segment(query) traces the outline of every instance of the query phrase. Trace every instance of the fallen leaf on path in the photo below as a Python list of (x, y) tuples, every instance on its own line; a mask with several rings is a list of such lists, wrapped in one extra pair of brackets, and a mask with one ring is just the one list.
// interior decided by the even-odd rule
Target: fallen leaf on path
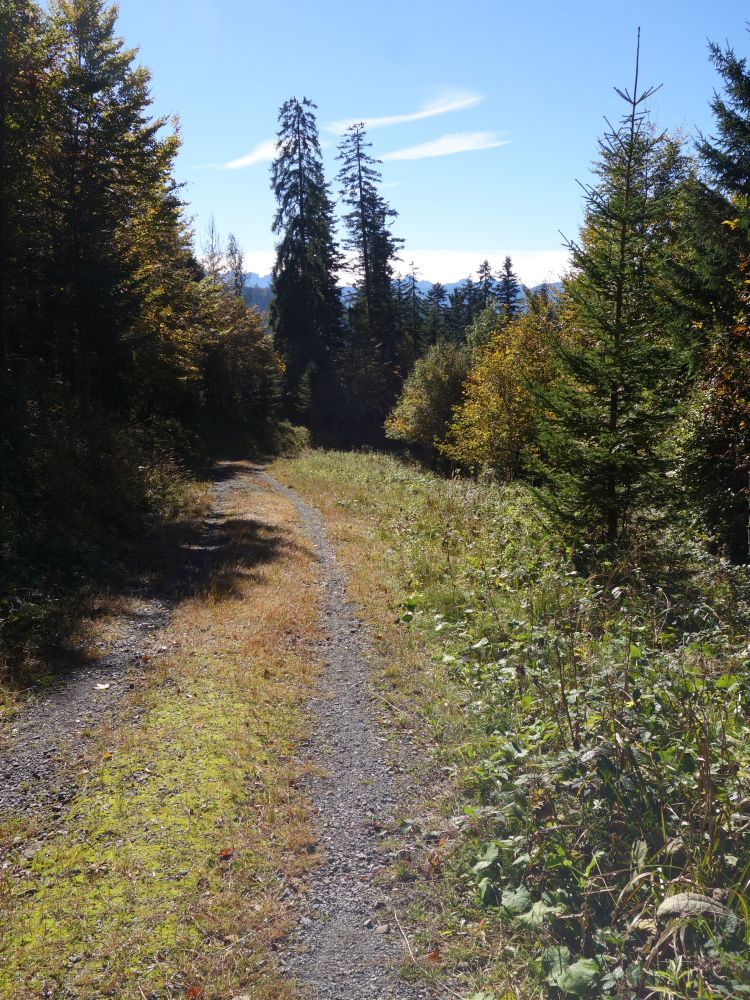
[(110, 684), (108, 683), (99, 683), (95, 685), (95, 689), (98, 690), (105, 690), (110, 688)]
[(232, 859), (234, 855), (234, 849), (230, 848), (226, 848), (219, 851), (219, 855), (220, 860), (227, 861)]
[(437, 946), (433, 950), (426, 955), (427, 960), (434, 962), (438, 962), (441, 961), (441, 954)]

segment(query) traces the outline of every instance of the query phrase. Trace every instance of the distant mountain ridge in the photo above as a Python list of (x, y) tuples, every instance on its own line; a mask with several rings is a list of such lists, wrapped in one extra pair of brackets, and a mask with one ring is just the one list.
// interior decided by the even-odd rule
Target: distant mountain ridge
[[(257, 289), (268, 292), (270, 302), (270, 292), (272, 280), (272, 274), (262, 276), (254, 272), (247, 272), (245, 276), (245, 290)], [(449, 283), (441, 283), (448, 297), (455, 289), (464, 286), (468, 279), (464, 278), (455, 282)], [(530, 289), (535, 292), (544, 287), (557, 291), (561, 290), (562, 282), (543, 282)], [(419, 280), (416, 284), (423, 296), (427, 295), (435, 283), (425, 280)], [(341, 290), (350, 294), (354, 291), (353, 286), (347, 285), (340, 285)], [(266, 296), (256, 296), (261, 299)]]
[[(245, 277), (244, 297), (248, 305), (255, 306), (262, 314), (267, 312), (273, 298), (272, 283), (272, 274), (262, 276), (255, 272), (246, 272)], [(533, 287), (530, 291), (537, 292), (544, 286), (554, 294), (558, 294), (562, 288), (562, 282), (545, 282)], [(441, 284), (446, 294), (446, 301), (453, 291), (465, 285), (469, 279), (465, 278), (456, 282)], [(354, 287), (350, 285), (340, 285), (344, 306), (348, 305), (355, 293)], [(423, 297), (429, 293), (433, 286), (432, 282), (425, 280), (421, 280), (416, 283), (419, 290)]]
[(245, 287), (248, 288), (252, 287), (263, 288), (269, 288), (272, 281), (272, 274), (261, 276), (255, 272), (247, 272), (245, 275)]

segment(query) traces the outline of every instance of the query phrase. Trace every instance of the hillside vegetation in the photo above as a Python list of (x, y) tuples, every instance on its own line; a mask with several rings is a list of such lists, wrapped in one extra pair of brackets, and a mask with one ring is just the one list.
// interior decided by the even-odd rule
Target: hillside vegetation
[(433, 880), (425, 885), (427, 940), (439, 941), (440, 965), (449, 969), (470, 962), (465, 980), (493, 997), (521, 984), (521, 995), (533, 995), (533, 979), (551, 986), (553, 995), (696, 998), (737, 997), (749, 989), (750, 726), (748, 720), (750, 581), (745, 570), (705, 554), (703, 540), (682, 524), (642, 538), (640, 548), (583, 574), (533, 493), (523, 484), (487, 485), (436, 477), (382, 455), (313, 452), (277, 466), (277, 474), (320, 504), (331, 521), (358, 598), (378, 626), (390, 606), (401, 630), (417, 634), (423, 652), (387, 674), (406, 698), (404, 712), (417, 710), (438, 756), (453, 772), (456, 793), (445, 806), (462, 831), (436, 904)]

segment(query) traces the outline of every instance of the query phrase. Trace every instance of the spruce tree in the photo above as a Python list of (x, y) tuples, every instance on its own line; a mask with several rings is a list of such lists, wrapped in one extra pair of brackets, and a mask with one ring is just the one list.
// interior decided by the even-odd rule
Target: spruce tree
[(699, 151), (712, 177), (716, 179), (721, 190), (730, 195), (750, 199), (750, 75), (746, 59), (738, 57), (730, 47), (723, 49), (712, 42), (709, 47), (711, 60), (722, 78), (725, 91), (724, 96), (716, 94), (711, 103), (718, 134), (713, 140), (703, 138), (699, 144)]
[(126, 48), (115, 32), (117, 9), (98, 0), (51, 0), (50, 13), (60, 41), (57, 87), (60, 154), (53, 162), (51, 181), (55, 195), (55, 254), (50, 263), (48, 318), (54, 329), (63, 378), (70, 383), (84, 410), (99, 403), (116, 410), (126, 405), (126, 376), (132, 349), (130, 332), (139, 304), (134, 260), (122, 231), (144, 211), (144, 194), (163, 185), (177, 147), (173, 137), (158, 137), (167, 120), (150, 117), (149, 73), (134, 63), (135, 50)]
[(372, 146), (366, 139), (364, 123), (354, 123), (347, 131), (339, 145), (340, 170), (338, 176), (342, 201), (348, 210), (344, 216), (347, 233), (343, 246), (353, 255), (353, 268), (357, 276), (357, 287), (364, 300), (366, 320), (371, 337), (379, 345), (383, 363), (391, 378), (398, 361), (400, 346), (396, 338), (391, 293), (393, 262), (396, 258), (402, 241), (393, 236), (390, 226), (397, 214), (380, 195), (378, 187), (381, 177), (377, 167), (379, 162), (368, 151)]
[(229, 287), (233, 295), (238, 298), (244, 298), (245, 279), (244, 266), (244, 256), (240, 247), (234, 234), (230, 233), (227, 243), (227, 251), (226, 255)]
[(685, 314), (695, 387), (681, 467), (683, 486), (692, 506), (700, 512), (734, 561), (745, 562), (750, 558), (750, 339), (750, 305), (747, 295), (750, 266), (750, 73), (745, 59), (738, 58), (732, 49), (710, 44), (710, 57), (723, 82), (723, 93), (715, 95), (711, 103), (715, 121), (715, 136), (701, 138), (698, 148), (704, 170), (687, 185), (682, 225), (688, 249), (677, 270), (678, 295)]
[(425, 298), (425, 320), (424, 324), (426, 345), (430, 346), (443, 338), (445, 334), (445, 305), (448, 297), (444, 287), (441, 283), (437, 282), (432, 285)]
[[(404, 345), (409, 338), (408, 334), (409, 324), (409, 309), (408, 278), (399, 272), (391, 280), (390, 310), (393, 329), (394, 343)], [(366, 300), (362, 297), (363, 304), (366, 317)]]
[(482, 291), (479, 284), (469, 275), (465, 281), (463, 286), (463, 290), (465, 309), (465, 327), (471, 324), (475, 318), (484, 308)]
[(506, 256), (501, 270), (499, 274), (498, 287), (498, 299), (505, 318), (509, 321), (513, 320), (521, 310), (521, 305), (519, 299), (521, 292), (521, 285), (513, 270), (511, 256)]
[(563, 332), (557, 351), (561, 374), (551, 391), (541, 393), (542, 409), (547, 415), (540, 429), (541, 460), (536, 465), (546, 484), (540, 495), (552, 511), (576, 534), (613, 544), (618, 542), (636, 514), (659, 498), (665, 471), (658, 445), (673, 415), (678, 383), (674, 351), (664, 329), (661, 293), (664, 283), (663, 266), (675, 238), (672, 224), (676, 188), (683, 175), (683, 161), (678, 145), (653, 130), (644, 107), (654, 89), (639, 90), (637, 58), (633, 92), (617, 90), (628, 110), (618, 126), (609, 128), (599, 143), (599, 158), (594, 167), (598, 182), (585, 188), (585, 219), (579, 242), (570, 242), (574, 273), (567, 282)]
[(485, 259), (480, 266), (478, 270), (478, 294), (481, 301), (481, 308), (485, 309), (490, 307), (496, 303), (498, 295), (498, 289), (491, 268), (489, 261)]
[(43, 263), (49, 252), (51, 235), (48, 215), (49, 187), (48, 163), (44, 156), (53, 97), (53, 75), (49, 72), (54, 50), (50, 31), (40, 8), (29, 0), (0, 0), (0, 367), (5, 373), (15, 361), (44, 353), (43, 333), (38, 308), (39, 295), (30, 295), (29, 290), (41, 283)]
[(333, 207), (325, 180), (315, 115), (316, 106), (311, 100), (291, 98), (280, 108), (276, 155), (271, 168), (272, 188), (278, 205), (272, 231), (279, 236), (272, 276), (273, 299), (270, 311), (270, 320), (276, 344), (286, 361), (286, 409), (289, 414), (308, 421), (314, 416), (306, 411), (318, 401), (319, 377), (327, 368), (340, 337), (341, 303), (336, 280), (339, 257), (334, 238)]
[(465, 331), (471, 320), (471, 305), (470, 301), (472, 281), (468, 278), (457, 284), (448, 297), (448, 303), (445, 309), (445, 318), (447, 335), (453, 341), (462, 343), (465, 339)]
[(412, 358), (416, 360), (422, 352), (422, 328), (424, 317), (424, 301), (418, 283), (419, 279), (415, 264), (411, 262), (410, 271), (406, 277), (407, 319), (406, 335), (411, 349)]

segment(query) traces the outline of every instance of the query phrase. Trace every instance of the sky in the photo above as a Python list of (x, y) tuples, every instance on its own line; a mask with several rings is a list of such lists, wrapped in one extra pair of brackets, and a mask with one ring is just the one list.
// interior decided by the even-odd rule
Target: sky
[(498, 269), (507, 253), (525, 284), (558, 279), (567, 259), (563, 240), (577, 237), (583, 213), (580, 183), (588, 180), (605, 119), (618, 120), (625, 107), (613, 88), (632, 88), (637, 28), (641, 27), (641, 81), (661, 88), (649, 101), (651, 115), (661, 129), (682, 130), (688, 140), (713, 129), (709, 101), (721, 82), (708, 58), (708, 40), (731, 45), (738, 55), (750, 55), (748, 0), (633, 0), (628, 4), (589, 0), (517, 2), (478, 0), (463, 4), (441, 0), (284, 0), (121, 0), (118, 31), (151, 71), (154, 113), (178, 116), (183, 145), (175, 167), (200, 241), (212, 214), (223, 238), (233, 231), (244, 251), (247, 269), (267, 275), (275, 256), (271, 227), (275, 205), (268, 178), (279, 106), (291, 96), (315, 101), (328, 182), (336, 196), (336, 145), (347, 122), (365, 120), (374, 155), (382, 160), (382, 194), (399, 214), (392, 229), (405, 243), (398, 268), (406, 272), (413, 261), (421, 279), (451, 283), (475, 271), (485, 257)]

